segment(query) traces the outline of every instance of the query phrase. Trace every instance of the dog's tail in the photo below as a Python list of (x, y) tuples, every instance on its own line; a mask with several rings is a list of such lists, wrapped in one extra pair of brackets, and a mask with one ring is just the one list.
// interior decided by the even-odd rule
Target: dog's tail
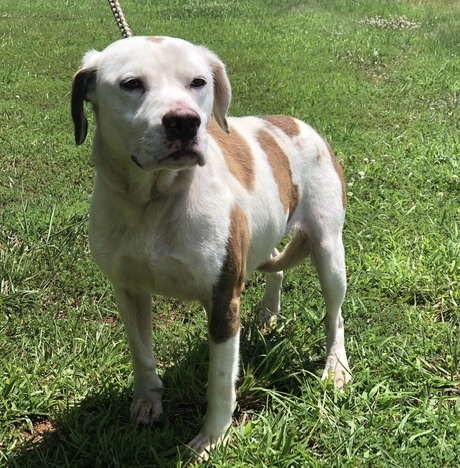
[(297, 230), (292, 238), (280, 254), (264, 263), (257, 268), (257, 270), (266, 273), (273, 273), (297, 266), (310, 254), (310, 244), (309, 240), (305, 234), (298, 230)]

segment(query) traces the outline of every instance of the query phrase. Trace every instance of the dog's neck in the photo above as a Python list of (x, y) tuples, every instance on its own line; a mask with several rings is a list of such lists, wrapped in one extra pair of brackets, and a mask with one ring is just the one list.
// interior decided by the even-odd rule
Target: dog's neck
[(153, 200), (183, 193), (188, 193), (194, 176), (195, 168), (186, 169), (175, 171), (167, 169), (155, 171), (147, 171), (140, 168), (135, 165), (128, 154), (116, 154), (109, 148), (104, 145), (96, 133), (93, 143), (93, 162), (96, 168), (97, 176), (111, 191), (136, 204), (144, 205)]

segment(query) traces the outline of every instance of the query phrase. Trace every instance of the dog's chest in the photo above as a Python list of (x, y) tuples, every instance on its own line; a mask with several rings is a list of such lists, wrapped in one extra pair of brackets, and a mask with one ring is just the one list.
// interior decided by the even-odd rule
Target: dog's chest
[(167, 215), (168, 211), (135, 213), (131, 211), (124, 216), (109, 214), (111, 210), (104, 210), (105, 216), (98, 210), (98, 216), (92, 214), (90, 218), (90, 237), (92, 254), (96, 262), (115, 287), (125, 288), (132, 291), (150, 292), (183, 300), (194, 300), (205, 302), (219, 273), (222, 255), (221, 251), (225, 243), (209, 245), (208, 239), (210, 228), (204, 221), (194, 222), (186, 215), (179, 217)]
[(116, 278), (125, 288), (136, 291), (144, 291), (185, 300), (200, 300), (203, 294), (200, 290), (202, 287), (197, 280), (196, 272), (187, 264), (186, 259), (177, 258), (172, 251), (168, 252), (168, 246), (164, 245), (161, 250), (158, 245), (145, 245), (135, 249), (121, 249), (113, 254), (112, 263)]

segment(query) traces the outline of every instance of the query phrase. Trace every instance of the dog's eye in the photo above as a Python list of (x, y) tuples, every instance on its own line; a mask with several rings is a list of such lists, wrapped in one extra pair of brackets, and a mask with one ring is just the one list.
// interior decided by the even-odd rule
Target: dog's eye
[(204, 79), (200, 78), (195, 78), (191, 83), (191, 88), (201, 88), (205, 86), (206, 85), (206, 81)]
[(139, 79), (132, 78), (134, 79), (129, 79), (125, 80), (120, 83), (120, 87), (125, 90), (130, 91), (139, 90), (143, 90), (144, 88), (142, 81)]

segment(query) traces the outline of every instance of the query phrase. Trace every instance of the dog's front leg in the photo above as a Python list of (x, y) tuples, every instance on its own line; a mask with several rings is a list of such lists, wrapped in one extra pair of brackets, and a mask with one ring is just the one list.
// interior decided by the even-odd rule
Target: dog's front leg
[(240, 331), (239, 298), (234, 298), (227, 304), (221, 301), (215, 301), (211, 309), (208, 313), (209, 321), (209, 366), (207, 396), (207, 411), (200, 432), (189, 444), (199, 459), (207, 459), (211, 448), (225, 441), (227, 437), (227, 430), (231, 424), (232, 416), (236, 402), (236, 396), (235, 387), (238, 371), (239, 341)]
[(115, 295), (118, 309), (126, 330), (132, 358), (134, 377), (134, 393), (130, 411), (132, 420), (136, 426), (143, 425), (152, 425), (159, 418), (163, 411), (162, 404), (162, 397), (163, 385), (157, 374), (156, 363), (153, 355), (152, 346), (151, 295), (142, 293), (136, 294), (120, 289), (115, 288)]

